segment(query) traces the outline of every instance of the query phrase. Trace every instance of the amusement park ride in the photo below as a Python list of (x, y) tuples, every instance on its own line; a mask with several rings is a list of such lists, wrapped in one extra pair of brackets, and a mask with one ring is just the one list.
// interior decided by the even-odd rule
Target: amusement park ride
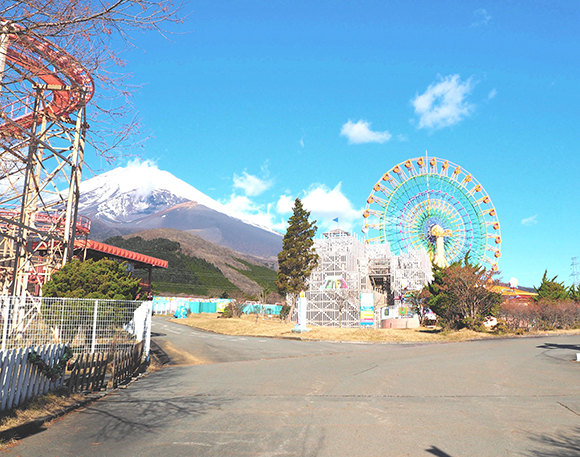
[[(3, 295), (24, 296), (29, 293), (37, 293), (53, 272), (61, 268), (72, 257), (81, 237), (87, 238), (90, 230), (90, 221), (77, 214), (86, 132), (86, 105), (94, 95), (94, 82), (86, 69), (67, 52), (48, 41), (15, 25), (0, 21), (0, 291)], [(363, 228), (368, 246), (386, 244), (391, 255), (398, 256), (411, 251), (425, 251), (436, 265), (443, 267), (469, 255), (470, 261), (496, 270), (501, 253), (501, 238), (499, 221), (490, 197), (473, 175), (449, 161), (425, 155), (396, 165), (380, 178), (367, 200)]]
[(365, 221), (362, 230), (366, 235), (366, 244), (387, 243), (392, 255), (399, 255), (410, 250), (425, 250), (433, 263), (442, 268), (469, 255), (470, 262), (498, 271), (497, 263), (501, 255), (501, 242), (500, 225), (491, 199), (482, 186), (470, 173), (450, 161), (426, 156), (410, 159), (391, 168), (374, 186), (363, 214)]
[(70, 55), (47, 40), (25, 31), (17, 25), (0, 22), (0, 271), (0, 290), (3, 295), (23, 296), (43, 284), (55, 270), (59, 269), (72, 257), (76, 238), (88, 235), (91, 221), (77, 215), (80, 182), (87, 125), (85, 107), (94, 94), (94, 83), (89, 73)]

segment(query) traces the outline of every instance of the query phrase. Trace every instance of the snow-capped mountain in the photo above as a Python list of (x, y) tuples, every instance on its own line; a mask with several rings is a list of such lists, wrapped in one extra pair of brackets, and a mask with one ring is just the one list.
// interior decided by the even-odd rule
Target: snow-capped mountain
[(153, 209), (165, 206), (171, 206), (187, 201), (194, 201), (209, 208), (231, 216), (225, 206), (168, 172), (146, 164), (116, 168), (81, 183), (81, 199), (79, 205), (80, 210), (90, 207), (98, 207), (97, 217), (102, 218), (107, 218), (113, 221), (126, 222), (128, 217), (143, 213), (150, 213)]
[(274, 258), (281, 248), (282, 236), (277, 232), (242, 219), (230, 211), (226, 207), (170, 173), (145, 164), (134, 166), (120, 167), (82, 182), (80, 188), (79, 214), (89, 217), (92, 221), (91, 238), (101, 240), (113, 235), (123, 235), (147, 229), (170, 228), (190, 232), (217, 244), (228, 247), (243, 253), (268, 258)]

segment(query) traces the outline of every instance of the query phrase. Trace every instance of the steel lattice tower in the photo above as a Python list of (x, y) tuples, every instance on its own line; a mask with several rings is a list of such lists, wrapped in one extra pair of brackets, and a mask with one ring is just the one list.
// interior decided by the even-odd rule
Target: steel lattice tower
[(0, 286), (2, 294), (20, 296), (39, 293), (40, 286), (48, 279), (53, 271), (62, 267), (72, 256), (75, 236), (89, 234), (90, 221), (77, 216), (78, 203), (87, 125), (86, 120), (86, 105), (94, 93), (93, 81), (87, 71), (71, 56), (48, 41), (24, 31), (17, 26), (3, 25), (0, 32)]

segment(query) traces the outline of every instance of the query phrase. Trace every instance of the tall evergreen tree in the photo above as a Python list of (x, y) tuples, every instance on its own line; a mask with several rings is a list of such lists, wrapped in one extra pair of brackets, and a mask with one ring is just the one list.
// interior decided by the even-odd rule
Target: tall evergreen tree
[(288, 227), (284, 237), (282, 251), (277, 255), (279, 264), (277, 286), (279, 292), (287, 297), (291, 309), (285, 322), (289, 322), (295, 308), (296, 298), (300, 292), (306, 288), (306, 280), (318, 263), (318, 257), (313, 248), (313, 238), (317, 229), (315, 221), (309, 222), (310, 213), (304, 209), (301, 200), (297, 197), (293, 209), (293, 213), (288, 222)]
[(545, 300), (556, 302), (554, 301), (564, 300), (569, 298), (569, 292), (565, 287), (563, 282), (556, 282), (557, 275), (550, 279), (547, 276), (547, 269), (543, 276), (540, 286), (535, 289), (538, 295), (534, 298), (536, 301)]
[(578, 303), (580, 303), (580, 284), (575, 285), (573, 283), (569, 289), (569, 294), (570, 298)]

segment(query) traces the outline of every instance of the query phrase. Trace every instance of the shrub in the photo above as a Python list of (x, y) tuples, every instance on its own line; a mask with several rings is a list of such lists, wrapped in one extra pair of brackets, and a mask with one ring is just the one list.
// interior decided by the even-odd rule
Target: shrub
[(240, 318), (243, 313), (241, 308), (233, 301), (232, 301), (225, 307), (220, 317), (225, 318), (235, 318), (233, 317)]
[(505, 302), (501, 305), (499, 313), (500, 316), (511, 330), (522, 329), (548, 330), (559, 329), (569, 329), (574, 328), (580, 325), (580, 304), (570, 300), (553, 301), (551, 300), (539, 300), (538, 302), (529, 304)]
[(492, 332), (499, 335), (509, 333), (510, 330), (507, 324), (503, 321), (498, 321), (498, 323), (492, 327)]
[(284, 304), (281, 309), (280, 314), (280, 319), (285, 321), (290, 311), (290, 305)]
[(465, 328), (479, 332), (486, 331), (486, 327), (483, 325), (484, 319), (480, 316), (474, 318), (470, 317), (466, 317), (461, 320), (460, 328)]
[(454, 329), (468, 328), (478, 331), (482, 329), (483, 320), (488, 316), (495, 316), (501, 301), (501, 296), (493, 290), (490, 286), (498, 282), (494, 278), (498, 273), (470, 263), (467, 257), (463, 261), (455, 263), (445, 268), (434, 267), (434, 279), (428, 286), (431, 297), (429, 301), (429, 307), (438, 317), (438, 322), (443, 328)]

